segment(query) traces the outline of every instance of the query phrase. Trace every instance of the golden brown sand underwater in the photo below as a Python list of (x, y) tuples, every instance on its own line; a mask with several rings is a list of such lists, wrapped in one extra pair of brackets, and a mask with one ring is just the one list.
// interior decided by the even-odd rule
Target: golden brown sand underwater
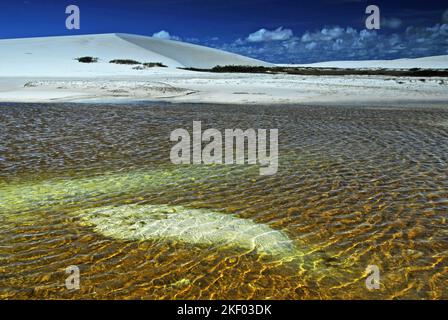
[[(446, 106), (380, 107), (294, 107), (137, 104), (133, 105), (2, 104), (0, 110), (0, 299), (53, 299), (141, 299), (443, 299), (448, 299), (448, 110)], [(202, 121), (203, 128), (279, 128), (280, 165), (278, 175), (261, 177), (256, 166), (176, 166), (169, 164), (170, 132), (177, 128), (191, 129), (192, 121)], [(380, 290), (367, 290), (365, 269), (370, 265), (377, 265), (382, 273)], [(81, 273), (80, 290), (70, 291), (65, 288), (66, 267), (77, 265)], [(197, 238), (197, 226), (208, 221), (218, 232)], [(166, 226), (167, 220), (180, 227), (178, 239), (175, 232), (152, 233)], [(251, 244), (254, 234), (258, 240)]]

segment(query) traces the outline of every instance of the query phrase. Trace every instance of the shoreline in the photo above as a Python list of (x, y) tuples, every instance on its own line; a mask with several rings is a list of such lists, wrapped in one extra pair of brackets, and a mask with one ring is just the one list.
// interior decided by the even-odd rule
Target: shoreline
[(105, 100), (96, 100), (88, 101), (84, 100), (70, 101), (27, 102), (17, 101), (0, 101), (0, 109), (8, 105), (55, 105), (59, 104), (84, 106), (89, 104), (97, 106), (128, 106), (132, 105), (137, 106), (160, 107), (167, 106), (205, 106), (209, 105), (218, 106), (231, 106), (254, 107), (273, 107), (278, 108), (286, 107), (308, 108), (306, 107), (319, 108), (354, 108), (377, 109), (389, 110), (394, 109), (448, 109), (448, 101), (407, 100), (385, 101), (352, 101), (330, 102), (323, 103), (321, 102), (310, 102), (306, 103), (300, 102), (278, 104), (260, 103), (234, 103), (212, 102), (183, 102), (155, 100), (117, 100), (119, 99)]

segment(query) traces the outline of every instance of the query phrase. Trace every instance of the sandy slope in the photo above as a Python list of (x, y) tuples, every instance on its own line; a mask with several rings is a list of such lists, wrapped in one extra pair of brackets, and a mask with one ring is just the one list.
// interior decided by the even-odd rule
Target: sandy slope
[[(115, 59), (131, 59), (143, 62), (160, 62), (171, 67), (189, 67), (208, 68), (218, 65), (268, 65), (267, 63), (238, 55), (209, 48), (181, 42), (126, 34), (104, 34), (96, 35), (35, 38), (23, 39), (0, 40), (0, 76), (91, 76), (114, 75), (139, 75), (128, 66), (110, 64), (109, 61)], [(80, 63), (73, 59), (84, 56), (91, 56), (100, 58), (99, 63), (90, 64)]]
[[(124, 34), (97, 35), (7, 40), (0, 40), (0, 102), (48, 102), (67, 101), (72, 102), (158, 100), (156, 101), (263, 104), (351, 104), (419, 102), (448, 104), (448, 78), (429, 78), (425, 79), (372, 76), (304, 76), (277, 74), (224, 74), (195, 72), (177, 69), (182, 66), (208, 68), (218, 64), (269, 65), (260, 61), (204, 47), (178, 42)], [(447, 56), (408, 60), (387, 61), (389, 67), (398, 68), (405, 65), (409, 67), (442, 66)], [(110, 59), (132, 59), (144, 62), (163, 62), (169, 68), (152, 68), (134, 71), (133, 66), (109, 64)], [(73, 59), (80, 56), (94, 56), (100, 58), (99, 63), (83, 64)], [(333, 64), (342, 67), (353, 66), (353, 62), (337, 62)], [(386, 62), (368, 62), (369, 66), (380, 65)]]

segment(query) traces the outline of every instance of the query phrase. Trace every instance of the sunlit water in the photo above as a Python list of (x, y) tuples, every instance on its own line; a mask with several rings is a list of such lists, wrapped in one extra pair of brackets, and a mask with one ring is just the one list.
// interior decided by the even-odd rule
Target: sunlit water
[[(221, 106), (203, 105), (38, 105), (2, 104), (0, 112), (0, 298), (189, 299), (366, 299), (387, 298), (448, 299), (448, 109), (440, 107), (393, 108)], [(202, 122), (204, 128), (279, 128), (280, 167), (277, 175), (261, 177), (256, 166), (175, 166), (170, 164), (170, 132), (177, 128), (191, 129), (193, 120)], [(81, 290), (71, 292), (65, 288), (66, 267), (77, 265), (81, 271)], [(365, 286), (366, 267), (377, 264), (381, 272), (381, 289), (370, 291)], [(179, 231), (179, 238), (173, 229), (153, 234), (145, 225), (165, 226), (167, 216)], [(198, 239), (199, 225), (208, 219), (217, 232)], [(248, 243), (260, 234), (252, 249)], [(218, 218), (225, 222), (222, 227), (215, 222)], [(146, 213), (155, 211), (156, 215), (146, 218)]]

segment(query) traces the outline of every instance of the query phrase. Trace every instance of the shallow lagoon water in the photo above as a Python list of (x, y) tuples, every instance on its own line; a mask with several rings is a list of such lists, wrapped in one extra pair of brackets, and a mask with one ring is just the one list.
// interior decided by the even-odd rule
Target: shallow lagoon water
[[(447, 298), (448, 266), (448, 110), (442, 107), (412, 106), (407, 108), (227, 106), (199, 105), (84, 105), (2, 104), (0, 111), (0, 298), (69, 298), (170, 299), (174, 298), (275, 299), (355, 299), (388, 298), (434, 299)], [(169, 163), (170, 132), (178, 127), (190, 130), (193, 121), (202, 121), (203, 128), (279, 128), (280, 165), (278, 175), (262, 178), (256, 166), (174, 166)], [(89, 213), (124, 211), (128, 215), (136, 206), (139, 220), (146, 219), (142, 210), (158, 208), (222, 217), (257, 226), (263, 231), (270, 230), (287, 244), (284, 255), (271, 254), (245, 246), (222, 245), (222, 241), (197, 242), (175, 237), (134, 237), (124, 229), (111, 228), (106, 222), (123, 226), (122, 219), (103, 220)], [(72, 292), (65, 289), (65, 268), (75, 264), (81, 268), (81, 290)], [(381, 290), (370, 291), (365, 288), (365, 270), (368, 265), (378, 265), (381, 271)]]

